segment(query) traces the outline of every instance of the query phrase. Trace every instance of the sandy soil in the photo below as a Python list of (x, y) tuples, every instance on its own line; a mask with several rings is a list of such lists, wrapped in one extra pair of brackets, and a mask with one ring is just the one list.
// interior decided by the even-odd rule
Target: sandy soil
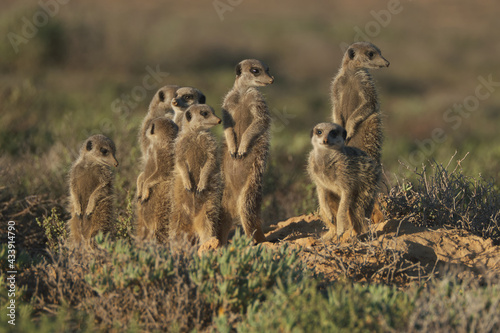
[(430, 229), (416, 226), (404, 220), (389, 220), (377, 225), (372, 225), (370, 233), (356, 239), (325, 243), (319, 238), (327, 230), (317, 216), (311, 214), (296, 217), (268, 226), (265, 230), (268, 241), (264, 245), (268, 247), (277, 247), (284, 242), (288, 243), (291, 247), (300, 250), (300, 256), (309, 267), (329, 281), (344, 277), (361, 282), (381, 282), (403, 286), (413, 281), (424, 281), (434, 274), (438, 275), (445, 269), (456, 269), (458, 276), (472, 276), (480, 279), (487, 275), (500, 273), (500, 246), (494, 246), (491, 240), (486, 240), (463, 230)]

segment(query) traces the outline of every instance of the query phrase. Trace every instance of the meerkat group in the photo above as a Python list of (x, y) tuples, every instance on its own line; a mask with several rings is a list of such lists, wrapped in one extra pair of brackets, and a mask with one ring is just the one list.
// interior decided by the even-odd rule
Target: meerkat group
[[(241, 224), (245, 233), (257, 243), (266, 241), (262, 226), (261, 209), (263, 181), (270, 145), (271, 118), (265, 99), (258, 89), (274, 82), (267, 65), (257, 59), (246, 59), (237, 64), (234, 84), (222, 101), (222, 120), (206, 102), (206, 96), (197, 88), (174, 85), (163, 86), (155, 93), (140, 127), (138, 141), (142, 157), (141, 169), (137, 179), (136, 234), (138, 240), (150, 240), (162, 243), (184, 238), (201, 244), (214, 237), (220, 246), (227, 243), (234, 222)], [(375, 86), (368, 70), (390, 66), (375, 44), (359, 42), (350, 45), (343, 57), (341, 66), (331, 85), (332, 123), (318, 123), (311, 132), (312, 151), (309, 155), (307, 171), (317, 190), (321, 218), (330, 230), (322, 238), (328, 241), (346, 235), (351, 236), (367, 232), (370, 216), (376, 223), (383, 218), (376, 202), (381, 180), (381, 154), (383, 133), (380, 109)], [(113, 175), (110, 166), (117, 166), (115, 144), (104, 135), (94, 135), (86, 140), (70, 173), (70, 239), (73, 244), (89, 243), (98, 231), (113, 232)], [(209, 129), (223, 122), (223, 142), (221, 147)]]

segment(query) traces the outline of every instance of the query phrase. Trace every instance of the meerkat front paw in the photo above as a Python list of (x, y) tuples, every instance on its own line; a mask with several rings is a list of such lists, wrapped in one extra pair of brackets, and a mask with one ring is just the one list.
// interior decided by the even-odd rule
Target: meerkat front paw
[(141, 198), (141, 203), (142, 203), (146, 202), (149, 198), (150, 197), (151, 189), (147, 187), (145, 187), (142, 192), (142, 193), (139, 198)]

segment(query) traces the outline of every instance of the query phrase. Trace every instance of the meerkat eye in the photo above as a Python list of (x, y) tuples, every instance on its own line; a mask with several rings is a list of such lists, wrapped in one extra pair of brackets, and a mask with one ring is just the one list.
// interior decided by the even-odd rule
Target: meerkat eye
[(367, 54), (370, 60), (371, 59), (374, 57), (374, 52), (373, 51), (369, 51)]
[(252, 68), (250, 69), (251, 73), (252, 73), (257, 76), (258, 75), (260, 74), (260, 69), (258, 68)]
[(100, 153), (101, 151), (102, 155), (106, 156), (108, 154), (108, 150), (105, 148), (100, 148)]
[(202, 112), (200, 114), (204, 117), (206, 118), (208, 116), (208, 112), (204, 111), (200, 111)]
[(323, 133), (323, 131), (318, 129), (316, 132), (317, 135), (322, 135)]
[(193, 95), (186, 95), (182, 98), (184, 98), (184, 100), (189, 101), (187, 100), (192, 100), (193, 99)]

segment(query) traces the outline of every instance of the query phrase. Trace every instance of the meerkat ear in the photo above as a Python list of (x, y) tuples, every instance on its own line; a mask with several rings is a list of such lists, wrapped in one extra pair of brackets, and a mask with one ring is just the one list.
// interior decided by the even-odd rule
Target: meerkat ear
[(155, 125), (156, 124), (152, 123), (150, 133), (152, 135), (154, 135), (155, 129)]
[(161, 102), (164, 102), (165, 100), (165, 93), (163, 91), (159, 91), (158, 95)]
[(204, 94), (201, 94), (199, 98), (199, 103), (201, 104), (205, 104), (206, 100), (206, 98)]
[(188, 109), (185, 113), (185, 116), (188, 122), (190, 122), (192, 118), (192, 115), (190, 111)]
[(236, 76), (238, 77), (240, 76), (242, 71), (241, 64), (240, 62), (236, 67)]
[(353, 59), (355, 55), (355, 53), (354, 49), (350, 48), (349, 50), (348, 48), (348, 54), (350, 59)]
[(93, 146), (93, 144), (91, 140), (87, 141), (86, 147), (87, 151), (91, 151)]
[(344, 128), (342, 131), (342, 135), (344, 142), (346, 140), (347, 136), (347, 132)]
[(311, 129), (310, 134), (310, 138), (312, 138), (314, 133), (314, 129), (315, 128)]

